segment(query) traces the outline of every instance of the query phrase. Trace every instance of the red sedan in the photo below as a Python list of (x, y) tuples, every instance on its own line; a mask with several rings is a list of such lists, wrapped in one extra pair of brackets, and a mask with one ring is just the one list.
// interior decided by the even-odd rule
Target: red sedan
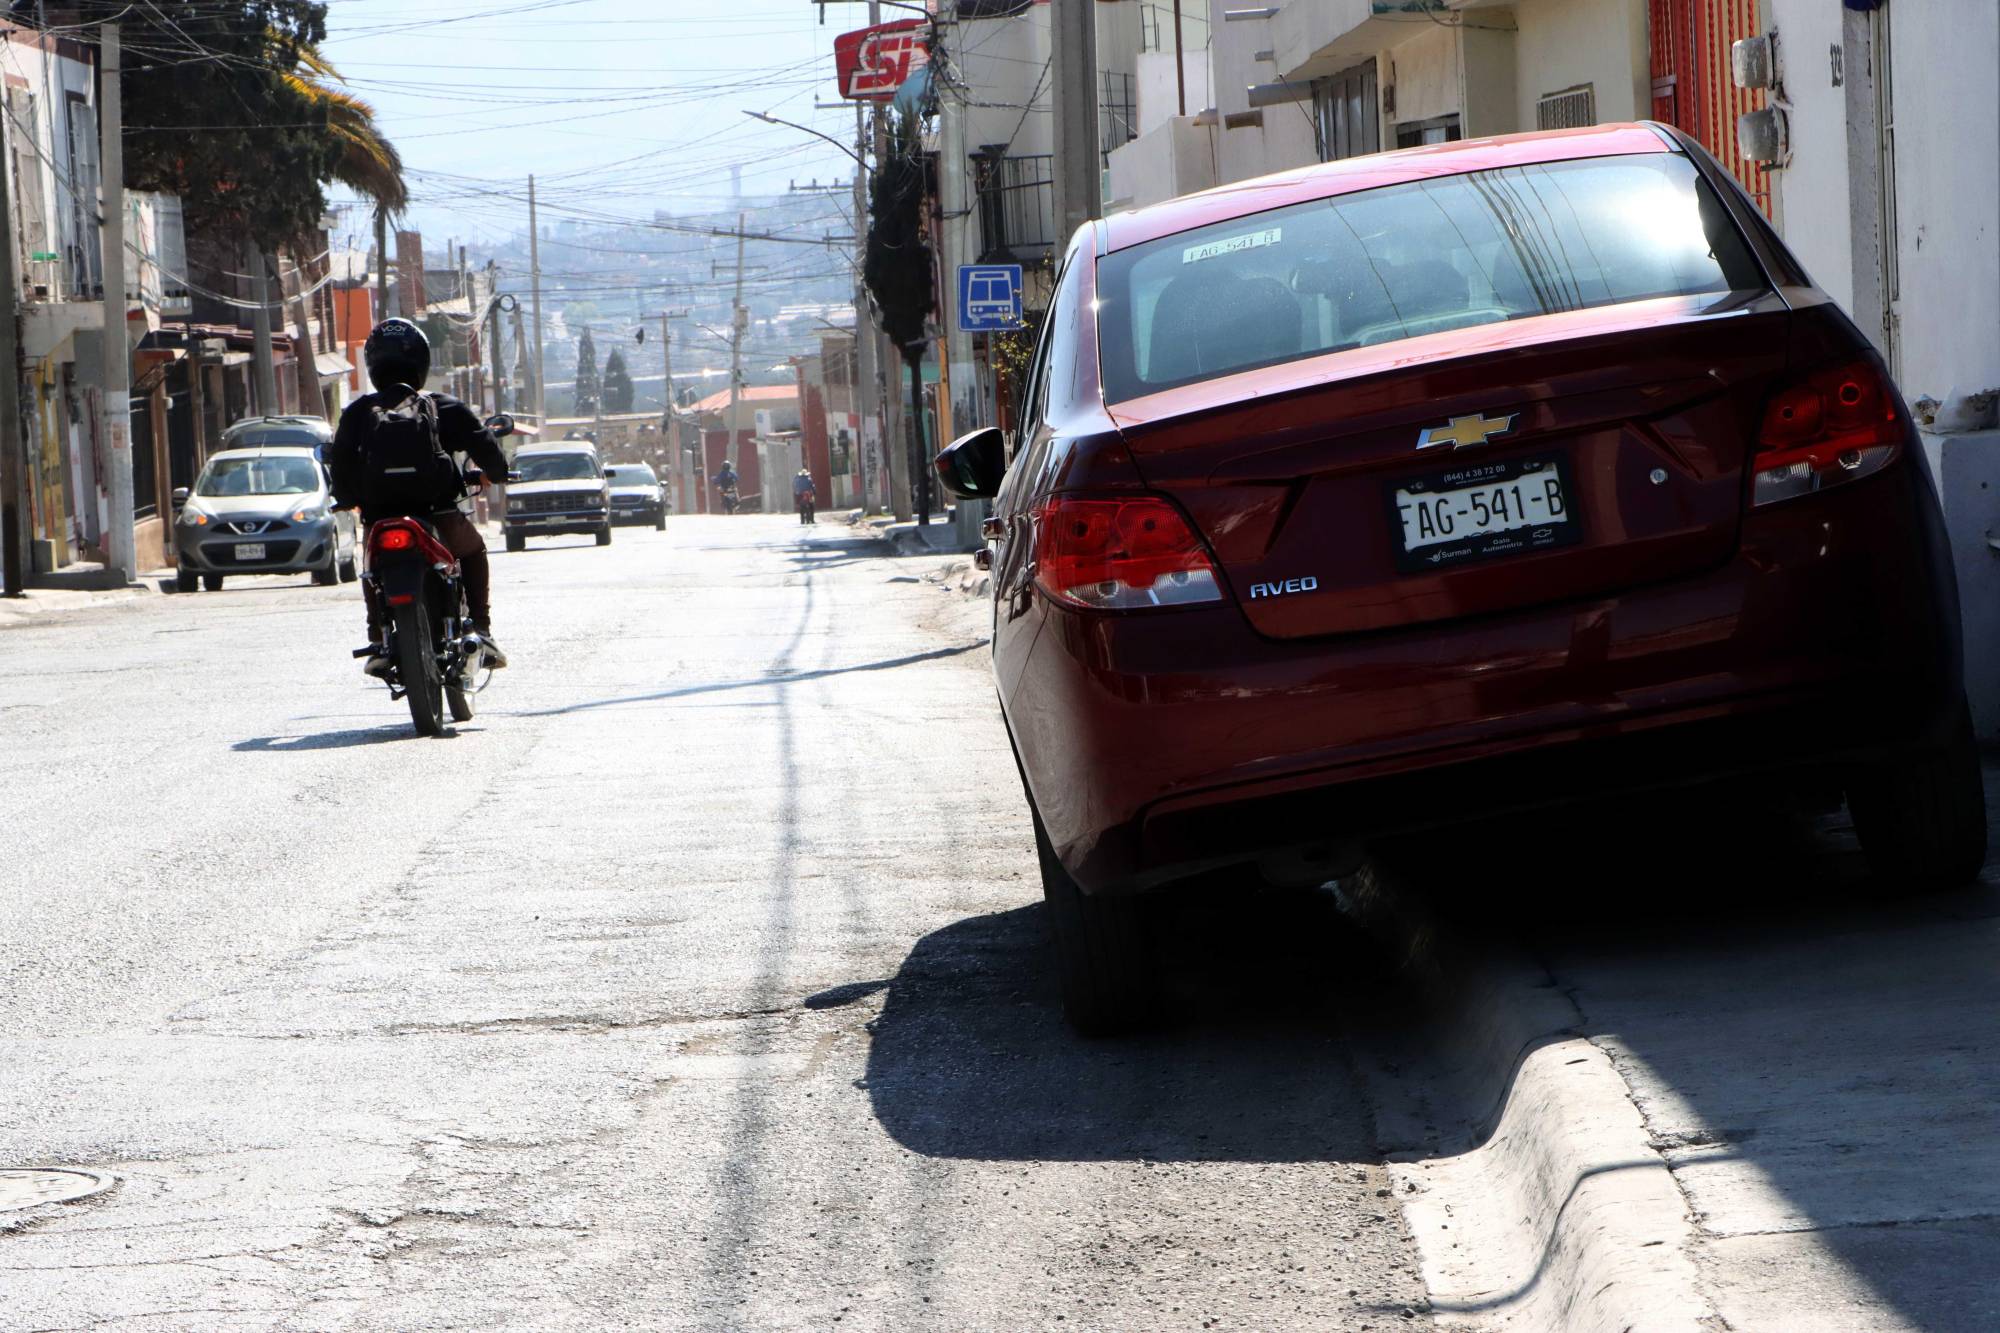
[(998, 691), (1031, 803), (1067, 1011), (1079, 1028), (1113, 1030), (1148, 1016), (1147, 890), (1249, 862), (1280, 883), (1338, 876), (1371, 837), (1536, 808), (1606, 791), (1756, 774), (1773, 789), (1845, 794), (1865, 853), (1884, 884), (1912, 889), (1969, 881), (1983, 865), (1987, 834), (1978, 755), (1964, 698), (1956, 591), (1936, 495), (1904, 404), (1875, 352), (1702, 147), (1668, 127), (1625, 124), (1382, 153), (1221, 188), (1086, 225), (1070, 244), (1023, 393), (1019, 438), (975, 431), (939, 455), (938, 475), (960, 497), (997, 497), (989, 528)]

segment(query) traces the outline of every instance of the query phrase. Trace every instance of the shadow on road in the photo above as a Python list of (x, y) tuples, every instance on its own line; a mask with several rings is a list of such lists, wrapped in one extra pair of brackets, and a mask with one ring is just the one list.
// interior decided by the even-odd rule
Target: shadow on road
[[(927, 1156), (983, 1160), (1376, 1161), (1371, 1122), (1351, 1072), (1336, 1014), (1364, 972), (1350, 965), (1351, 938), (1328, 899), (1260, 894), (1217, 913), (1214, 903), (1173, 902), (1169, 970), (1180, 981), (1175, 1006), (1192, 1017), (1187, 1026), (1117, 1042), (1091, 1042), (1075, 1037), (1065, 1025), (1046, 961), (1044, 912), (1039, 905), (961, 921), (921, 939), (892, 981), (874, 1032), (865, 1081), (877, 1119), (901, 1145)], [(823, 1005), (866, 982), (809, 999)]]
[(551, 709), (519, 711), (508, 715), (524, 717), (558, 716), (606, 708), (660, 701), (736, 690), (786, 685), (863, 672), (883, 671), (962, 655), (984, 647), (988, 641), (981, 639), (968, 644), (853, 665), (800, 671), (779, 668), (763, 678), (708, 683), (643, 694), (583, 702)]
[[(345, 730), (305, 735), (293, 735), (246, 739), (232, 744), (231, 749), (237, 752), (269, 752), (284, 753), (354, 748), (402, 740), (421, 739), (408, 723), (382, 727)], [(447, 727), (440, 739), (455, 739), (464, 728)]]

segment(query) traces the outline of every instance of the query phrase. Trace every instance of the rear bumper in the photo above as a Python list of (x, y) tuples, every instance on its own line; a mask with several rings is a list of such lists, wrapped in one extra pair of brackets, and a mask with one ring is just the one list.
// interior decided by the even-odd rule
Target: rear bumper
[(1269, 851), (1442, 825), (1584, 796), (1773, 770), (1815, 769), (1835, 788), (1845, 766), (1925, 743), (1940, 732), (1962, 690), (1955, 588), (1927, 475), (1914, 459), (1871, 482), (1758, 513), (1746, 526), (1739, 553), (1707, 575), (1504, 615), (1311, 642), (1260, 638), (1234, 606), (1112, 617), (1078, 616), (1041, 600), (999, 632), (1036, 634), (1017, 681), (1003, 682), (1003, 702), (1031, 794), (1058, 855), (1087, 892), (1126, 892)]

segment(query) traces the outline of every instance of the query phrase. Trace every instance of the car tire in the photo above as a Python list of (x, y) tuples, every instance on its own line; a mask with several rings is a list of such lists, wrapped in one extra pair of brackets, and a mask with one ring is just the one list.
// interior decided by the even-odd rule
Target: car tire
[(612, 541), (612, 525), (607, 521), (604, 526), (596, 531), (595, 538), (597, 546), (609, 546)]
[(1967, 705), (1961, 700), (1948, 740), (1941, 747), (1912, 754), (1870, 768), (1852, 779), (1848, 791), (1849, 810), (1864, 854), (1876, 879), (1896, 896), (1909, 896), (1962, 886), (1976, 879), (1984, 864), (1988, 847), (1988, 825), (1980, 753)]
[(340, 583), (352, 583), (358, 581), (358, 567), (356, 557), (351, 554), (346, 558), (339, 561), (337, 567), (337, 578)]
[(198, 590), (199, 582), (199, 575), (195, 570), (183, 567), (176, 571), (176, 591), (183, 593), (192, 593)]
[(1033, 820), (1045, 901), (1049, 916), (1059, 985), (1065, 1014), (1072, 1027), (1083, 1036), (1113, 1036), (1145, 1028), (1158, 1020), (1159, 1011), (1156, 969), (1147, 929), (1150, 904), (1145, 898), (1085, 895), (1054, 852), (1037, 813)]
[(340, 580), (337, 555), (323, 568), (314, 569), (311, 573), (312, 582), (316, 586), (336, 586)]
[(666, 521), (666, 514), (663, 508), (655, 514), (654, 525), (656, 531), (665, 531), (667, 526)]
[(200, 577), (204, 590), (211, 592), (220, 591), (224, 585), (224, 576), (220, 574), (205, 574)]
[(505, 538), (506, 550), (511, 553), (519, 553), (525, 550), (525, 536), (514, 533), (506, 533)]

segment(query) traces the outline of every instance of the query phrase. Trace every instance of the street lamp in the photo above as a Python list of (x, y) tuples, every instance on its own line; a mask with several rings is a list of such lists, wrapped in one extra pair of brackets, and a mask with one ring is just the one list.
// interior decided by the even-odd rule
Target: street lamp
[(838, 149), (856, 163), (858, 168), (865, 173), (869, 170), (866, 163), (854, 150), (835, 138), (809, 127), (746, 108), (743, 113), (763, 123), (791, 128), (820, 139)]

